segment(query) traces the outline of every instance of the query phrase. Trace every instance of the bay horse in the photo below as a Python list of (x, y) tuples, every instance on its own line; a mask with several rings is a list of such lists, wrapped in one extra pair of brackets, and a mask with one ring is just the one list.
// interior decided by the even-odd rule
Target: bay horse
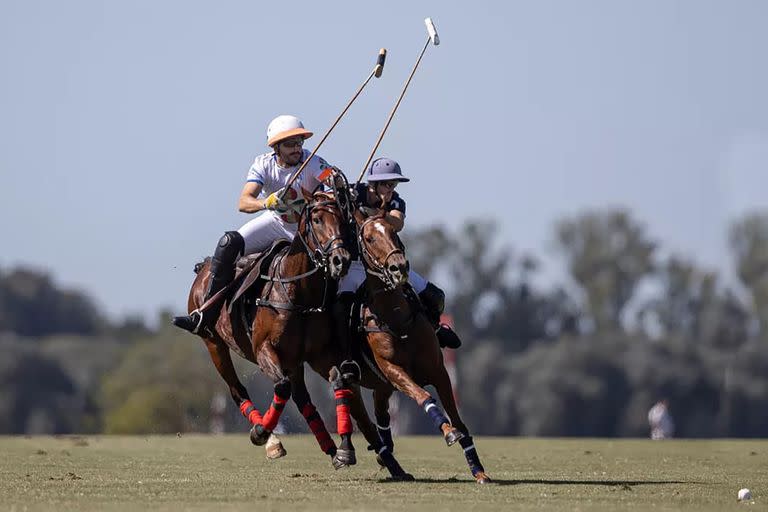
[[(357, 227), (358, 245), (367, 274), (365, 285), (365, 303), (361, 308), (360, 325), (376, 365), (385, 379), (380, 378), (372, 385), (377, 428), (384, 443), (392, 449), (394, 445), (389, 427), (389, 399), (395, 389), (413, 399), (428, 415), (449, 446), (458, 442), (463, 449), (468, 466), (477, 483), (483, 484), (491, 482), (482, 465), (468, 429), (459, 415), (448, 374), (434, 329), (425, 315), (415, 292), (406, 284), (409, 266), (404, 247), (395, 231), (382, 214), (368, 217), (359, 210), (354, 210)], [(434, 386), (444, 407), (445, 413), (433, 397), (422, 387), (430, 384)]]
[[(222, 308), (212, 333), (201, 334), (215, 367), (228, 386), (233, 400), (251, 425), (250, 438), (256, 446), (267, 443), (292, 392), (291, 380), (296, 382), (294, 399), (324, 452), (332, 457), (335, 466), (355, 464), (347, 411), (355, 397), (344, 381), (336, 386), (337, 411), (341, 412), (338, 432), (341, 436), (341, 445), (337, 448), (310, 399), (303, 382), (303, 362), (307, 354), (315, 353), (314, 345), (326, 346), (330, 342), (333, 330), (325, 310), (330, 290), (336, 290), (331, 281), (339, 280), (349, 267), (350, 255), (344, 244), (348, 227), (348, 210), (335, 194), (319, 191), (311, 195), (303, 191), (306, 203), (299, 220), (297, 233), (290, 245), (277, 252), (268, 269), (264, 286), (252, 307), (252, 321), (246, 331), (227, 306)], [(257, 366), (274, 382), (274, 394), (271, 404), (263, 416), (256, 408), (236, 373), (231, 357), (230, 349)], [(189, 294), (187, 309), (191, 312), (201, 307), (210, 276), (210, 259), (195, 267), (197, 275)], [(222, 300), (232, 292), (226, 288), (208, 301)]]

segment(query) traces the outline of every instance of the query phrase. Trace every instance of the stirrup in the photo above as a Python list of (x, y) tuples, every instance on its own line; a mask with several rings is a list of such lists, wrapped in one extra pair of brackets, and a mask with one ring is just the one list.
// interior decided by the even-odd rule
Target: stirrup
[[(189, 315), (184, 316), (174, 317), (173, 322), (174, 325), (190, 332), (193, 334), (199, 334), (200, 329), (203, 324), (203, 318), (204, 316), (202, 312), (197, 309), (189, 313)], [(194, 320), (194, 315), (198, 315), (199, 319), (196, 324), (192, 328), (191, 324)]]

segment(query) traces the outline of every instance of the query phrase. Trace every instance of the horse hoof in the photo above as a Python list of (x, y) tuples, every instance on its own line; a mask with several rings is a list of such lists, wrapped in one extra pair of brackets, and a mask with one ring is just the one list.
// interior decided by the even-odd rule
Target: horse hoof
[(272, 460), (277, 459), (283, 457), (287, 455), (287, 453), (279, 439), (272, 435), (267, 442), (266, 447), (266, 457)]
[(356, 464), (356, 456), (354, 450), (343, 449), (339, 448), (336, 453), (332, 460), (333, 467), (337, 470), (346, 467), (351, 466)]
[(451, 446), (465, 437), (463, 433), (457, 429), (452, 427), (445, 433), (444, 437), (448, 447)]
[(415, 481), (415, 477), (411, 474), (407, 473), (401, 473), (403, 474), (391, 475), (390, 479), (391, 481), (402, 482), (411, 482)]
[(479, 484), (486, 484), (491, 483), (491, 479), (483, 472), (481, 472), (475, 475), (476, 481)]
[(266, 444), (272, 432), (267, 431), (261, 424), (256, 424), (251, 428), (250, 433), (250, 438), (252, 443), (257, 446), (262, 446)]

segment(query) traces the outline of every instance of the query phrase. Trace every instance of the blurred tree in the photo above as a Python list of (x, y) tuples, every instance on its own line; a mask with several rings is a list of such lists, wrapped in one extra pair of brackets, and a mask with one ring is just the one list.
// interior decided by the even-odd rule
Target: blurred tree
[(716, 273), (699, 269), (690, 261), (680, 257), (672, 256), (659, 265), (654, 277), (660, 285), (659, 292), (640, 308), (641, 325), (648, 325), (650, 320), (658, 331), (652, 337), (664, 337), (675, 336), (689, 341), (728, 348), (734, 348), (747, 340), (748, 313), (738, 300), (729, 290), (721, 291), (718, 286)]
[(164, 433), (183, 431), (207, 431), (212, 396), (215, 391), (225, 389), (225, 385), (218, 375), (202, 342), (183, 333), (162, 328), (157, 335), (128, 347), (120, 363), (104, 380), (102, 390), (105, 432), (131, 434)]
[(753, 301), (754, 311), (759, 323), (762, 336), (767, 338), (768, 332), (768, 212), (757, 212), (746, 215), (732, 224), (730, 231), (730, 243), (734, 254), (737, 271), (742, 284), (749, 290)]
[(528, 254), (516, 258), (511, 249), (498, 244), (496, 223), (486, 221), (468, 221), (454, 234), (439, 225), (415, 232), (406, 237), (407, 254), (412, 267), (431, 279), (444, 278), (448, 283), (447, 311), (452, 317), (457, 328), (469, 343), (476, 339), (492, 339), (505, 345), (506, 350), (521, 351), (537, 340), (556, 336), (563, 330), (574, 328), (573, 311), (564, 309), (570, 306), (561, 289), (551, 296), (537, 293), (532, 289), (531, 280), (538, 268), (537, 260)]
[(92, 335), (100, 332), (106, 322), (89, 297), (81, 292), (57, 288), (47, 273), (24, 268), (18, 268), (6, 273), (0, 271), (0, 331), (11, 332), (22, 336), (35, 337), (57, 334), (73, 334)]
[(40, 354), (36, 347), (10, 339), (5, 339), (0, 344), (3, 356), (0, 360), (0, 433), (9, 434), (56, 434), (71, 433), (80, 430), (80, 421), (85, 407), (84, 398), (68, 375), (55, 361)]
[(556, 241), (567, 262), (569, 271), (573, 279), (585, 292), (589, 311), (597, 332), (621, 330), (621, 313), (632, 296), (638, 283), (653, 270), (652, 256), (656, 246), (647, 236), (643, 227), (624, 210), (609, 210), (601, 212), (584, 213), (573, 219), (560, 220), (556, 228)]

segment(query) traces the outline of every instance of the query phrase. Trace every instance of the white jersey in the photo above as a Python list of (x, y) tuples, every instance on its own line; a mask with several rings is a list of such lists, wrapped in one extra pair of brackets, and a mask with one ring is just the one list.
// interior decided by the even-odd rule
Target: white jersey
[[(247, 181), (262, 184), (262, 190), (260, 197), (265, 197), (285, 187), (292, 176), (301, 164), (290, 167), (282, 167), (278, 164), (276, 153), (272, 152), (257, 156), (247, 174)], [(313, 192), (320, 183), (318, 177), (324, 170), (331, 166), (323, 159), (315, 154), (303, 170), (301, 176), (292, 187), (300, 193), (299, 185), (309, 192)], [(303, 148), (302, 162), (308, 158), (311, 152)]]

